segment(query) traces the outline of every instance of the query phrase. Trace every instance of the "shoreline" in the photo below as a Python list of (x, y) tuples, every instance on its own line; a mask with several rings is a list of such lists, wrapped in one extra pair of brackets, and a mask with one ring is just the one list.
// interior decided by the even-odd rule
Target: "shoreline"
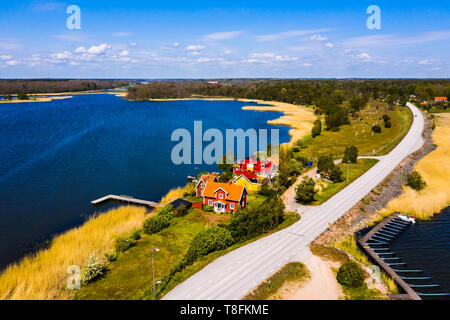
[(74, 97), (70, 96), (66, 96), (50, 97), (38, 97), (34, 98), (34, 96), (30, 95), (30, 99), (24, 100), (15, 99), (11, 100), (0, 100), (0, 103), (5, 103), (3, 104), (12, 103), (26, 103), (45, 102), (49, 102), (53, 100), (57, 100), (70, 99)]

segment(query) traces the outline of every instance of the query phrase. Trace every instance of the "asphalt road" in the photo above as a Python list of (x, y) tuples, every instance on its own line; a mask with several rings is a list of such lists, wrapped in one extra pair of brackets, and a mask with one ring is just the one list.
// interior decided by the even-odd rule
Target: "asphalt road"
[(388, 176), (405, 157), (421, 148), (424, 142), (422, 135), (424, 120), (421, 112), (414, 105), (407, 103), (413, 114), (413, 123), (408, 133), (395, 149), (385, 156), (368, 171), (340, 192), (318, 207), (311, 207), (303, 211), (301, 220), (290, 227), (241, 247), (217, 259), (189, 278), (165, 295), (162, 299), (175, 300), (239, 300), (259, 284), (269, 277), (285, 263), (293, 261), (303, 261), (311, 254), (307, 246), (312, 241), (355, 205), (383, 180)]

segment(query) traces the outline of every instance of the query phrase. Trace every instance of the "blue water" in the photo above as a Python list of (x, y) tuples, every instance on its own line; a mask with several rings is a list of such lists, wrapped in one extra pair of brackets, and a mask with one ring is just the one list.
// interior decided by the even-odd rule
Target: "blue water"
[(281, 114), (274, 112), (243, 111), (241, 106), (253, 104), (234, 101), (182, 101), (160, 102), (130, 102), (112, 95), (101, 94), (96, 95), (79, 95), (69, 99), (38, 103), (0, 104), (0, 269), (9, 263), (22, 257), (32, 245), (48, 239), (52, 236), (82, 223), (86, 217), (99, 209), (90, 207), (90, 201), (109, 194), (128, 195), (147, 200), (159, 200), (170, 188), (186, 184), (186, 176), (209, 170), (217, 170), (216, 165), (174, 165), (171, 161), (171, 149), (177, 143), (169, 141), (172, 131), (177, 128), (185, 128), (193, 132), (193, 120), (203, 120), (203, 132), (209, 128), (219, 128), (225, 136), (225, 129), (280, 128), (280, 142), (288, 142), (288, 127), (268, 126), (267, 120), (278, 118)]

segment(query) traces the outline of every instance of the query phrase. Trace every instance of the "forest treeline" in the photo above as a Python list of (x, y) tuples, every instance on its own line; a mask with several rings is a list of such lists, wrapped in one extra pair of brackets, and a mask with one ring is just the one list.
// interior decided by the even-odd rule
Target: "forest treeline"
[(118, 80), (0, 80), (0, 94), (15, 94), (24, 93), (28, 94), (39, 93), (50, 93), (71, 92), (93, 90), (98, 90), (111, 89), (128, 85), (130, 81)]
[(193, 95), (220, 96), (239, 98), (272, 100), (297, 104), (310, 105), (320, 105), (330, 101), (339, 103), (345, 100), (349, 101), (353, 98), (358, 98), (367, 101), (371, 99), (385, 99), (407, 101), (411, 94), (422, 100), (431, 100), (436, 96), (450, 96), (450, 80), (414, 80), (409, 80), (226, 80), (213, 83), (206, 81), (174, 81), (152, 82), (138, 86), (129, 87), (128, 98), (132, 100), (146, 100), (152, 98), (186, 98)]

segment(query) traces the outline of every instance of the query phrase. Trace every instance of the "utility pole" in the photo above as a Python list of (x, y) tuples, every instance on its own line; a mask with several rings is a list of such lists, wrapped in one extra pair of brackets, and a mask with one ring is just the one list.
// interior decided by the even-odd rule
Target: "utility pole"
[(154, 260), (153, 254), (154, 256), (154, 250), (158, 252), (159, 252), (159, 249), (157, 248), (153, 248), (153, 246), (151, 250), (152, 264), (152, 269), (153, 279), (152, 277), (153, 283), (153, 296), (155, 301), (156, 299), (156, 294), (155, 277)]

